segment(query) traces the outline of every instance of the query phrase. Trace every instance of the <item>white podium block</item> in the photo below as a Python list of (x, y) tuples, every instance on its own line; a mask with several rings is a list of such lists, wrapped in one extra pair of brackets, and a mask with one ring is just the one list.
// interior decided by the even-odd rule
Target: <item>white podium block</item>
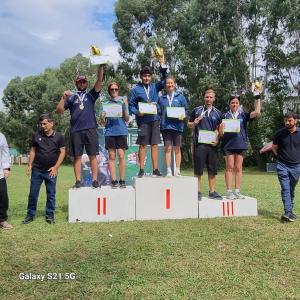
[(229, 200), (224, 197), (223, 200), (215, 200), (204, 197), (199, 202), (199, 218), (227, 217), (253, 216), (258, 216), (257, 203), (257, 199), (248, 197), (244, 199)]
[(90, 187), (85, 187), (78, 189), (69, 189), (68, 214), (69, 222), (100, 222), (128, 220), (135, 220), (135, 192), (132, 186), (128, 186), (123, 189), (118, 188), (113, 190), (110, 186), (104, 186), (99, 189), (93, 189)]
[(136, 193), (136, 220), (147, 220), (170, 219), (198, 218), (197, 180), (195, 177), (173, 177), (169, 178), (163, 177), (151, 177), (135, 178), (134, 182)]

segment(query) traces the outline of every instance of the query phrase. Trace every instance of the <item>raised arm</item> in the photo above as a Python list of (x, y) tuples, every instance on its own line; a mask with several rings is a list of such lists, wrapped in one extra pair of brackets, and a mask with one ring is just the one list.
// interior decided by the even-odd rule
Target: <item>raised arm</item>
[(250, 119), (257, 118), (259, 118), (261, 114), (261, 100), (259, 97), (255, 102), (255, 110), (250, 113)]
[(94, 88), (97, 93), (101, 91), (103, 83), (104, 71), (104, 65), (99, 65), (99, 66), (97, 70), (97, 79), (95, 83)]

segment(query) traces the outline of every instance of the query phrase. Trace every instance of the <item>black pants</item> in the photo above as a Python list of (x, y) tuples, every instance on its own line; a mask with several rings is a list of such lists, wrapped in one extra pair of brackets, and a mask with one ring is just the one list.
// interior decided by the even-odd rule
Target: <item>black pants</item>
[(9, 199), (8, 201), (7, 187), (6, 180), (7, 179), (3, 178), (1, 179), (0, 180), (0, 221), (4, 221), (7, 220), (8, 216), (7, 215), (8, 205)]

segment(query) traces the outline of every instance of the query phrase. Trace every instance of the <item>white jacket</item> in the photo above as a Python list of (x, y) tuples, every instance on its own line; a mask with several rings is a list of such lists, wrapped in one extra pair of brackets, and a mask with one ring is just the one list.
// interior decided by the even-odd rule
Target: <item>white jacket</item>
[(0, 134), (0, 179), (4, 178), (4, 176), (3, 169), (10, 168), (10, 157), (8, 145), (5, 137), (1, 132)]

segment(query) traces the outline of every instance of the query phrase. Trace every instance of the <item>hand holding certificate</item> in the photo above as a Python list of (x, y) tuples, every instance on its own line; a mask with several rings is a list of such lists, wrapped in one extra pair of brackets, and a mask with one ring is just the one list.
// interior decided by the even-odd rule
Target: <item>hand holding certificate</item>
[(185, 112), (185, 108), (183, 107), (167, 107), (167, 117), (170, 118), (176, 118), (180, 120), (183, 120), (186, 116)]
[(199, 130), (198, 133), (198, 143), (207, 144), (212, 144), (210, 145), (216, 144), (217, 138), (217, 133), (214, 131), (203, 130)]
[(157, 108), (155, 102), (154, 104), (152, 103), (139, 102), (138, 104), (139, 106), (139, 112), (145, 114), (155, 114), (153, 115), (157, 114)]
[(105, 113), (105, 117), (117, 118), (122, 117), (122, 105), (116, 104), (103, 104), (103, 110)]
[(225, 132), (232, 133), (239, 133), (240, 131), (240, 119), (223, 119), (222, 121), (224, 128), (224, 134)]

